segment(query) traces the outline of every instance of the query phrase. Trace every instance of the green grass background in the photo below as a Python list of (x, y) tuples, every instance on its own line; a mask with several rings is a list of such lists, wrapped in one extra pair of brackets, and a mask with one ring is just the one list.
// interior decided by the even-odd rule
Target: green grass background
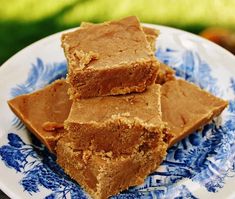
[(161, 24), (178, 28), (197, 33), (210, 26), (223, 27), (235, 30), (235, 0), (0, 0), (0, 65), (15, 53), (33, 42), (53, 33), (69, 28), (78, 26), (83, 21), (98, 22), (102, 22), (106, 20), (117, 19), (131, 15), (137, 15), (142, 22), (157, 24)]

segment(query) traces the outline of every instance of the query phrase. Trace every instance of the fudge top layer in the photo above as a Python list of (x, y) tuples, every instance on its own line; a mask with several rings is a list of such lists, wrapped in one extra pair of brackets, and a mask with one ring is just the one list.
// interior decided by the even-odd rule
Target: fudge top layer
[(113, 120), (121, 118), (127, 118), (130, 122), (141, 121), (149, 125), (156, 124), (161, 124), (162, 122), (161, 116), (162, 116), (161, 110), (160, 91), (160, 85), (155, 84), (149, 87), (145, 92), (141, 93), (134, 93), (126, 95), (112, 96), (91, 98), (87, 99), (81, 99), (73, 103), (71, 109), (69, 116), (66, 122), (84, 123), (95, 122), (104, 122), (108, 120)]
[(13, 111), (24, 123), (49, 149), (49, 150), (54, 151), (55, 144), (57, 139), (64, 133), (63, 123), (65, 119), (67, 119), (71, 106), (72, 102), (67, 95), (68, 85), (64, 80), (58, 80), (44, 88), (33, 93), (19, 96), (13, 99), (8, 101), (9, 106)]
[(62, 35), (62, 47), (64, 48), (65, 54), (69, 62), (69, 66), (75, 69), (94, 68), (99, 69), (97, 68), (115, 67), (123, 64), (148, 61), (155, 60), (155, 58), (149, 44), (137, 18), (133, 16), (132, 17), (128, 17), (118, 21), (114, 21), (102, 23), (103, 24), (85, 25), (72, 32), (66, 33)]
[(161, 89), (161, 93), (162, 117), (163, 121), (167, 122), (170, 129), (170, 133), (175, 137), (170, 141), (170, 145), (172, 145), (207, 123), (214, 117), (219, 115), (227, 105), (227, 101), (222, 100), (192, 84), (186, 81), (182, 80), (172, 80), (174, 81), (169, 81), (164, 84)]

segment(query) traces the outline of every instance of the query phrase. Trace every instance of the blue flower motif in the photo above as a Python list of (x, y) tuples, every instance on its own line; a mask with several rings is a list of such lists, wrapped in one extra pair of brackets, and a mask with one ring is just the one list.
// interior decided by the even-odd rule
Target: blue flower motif
[(231, 112), (235, 112), (235, 100), (230, 100), (229, 103), (229, 109), (227, 109)]
[(16, 171), (21, 172), (25, 165), (28, 163), (26, 159), (28, 155), (28, 152), (27, 147), (23, 147), (25, 146), (25, 144), (18, 135), (11, 133), (8, 134), (8, 138), (9, 142), (8, 143), (9, 145), (2, 146), (0, 149), (0, 155), (2, 159), (8, 167), (13, 168), (15, 168)]
[(9, 145), (13, 146), (14, 147), (19, 148), (23, 146), (25, 144), (18, 135), (12, 134), (8, 134)]
[[(19, 95), (30, 93), (44, 87), (45, 86), (49, 84), (58, 79), (65, 78), (67, 73), (67, 66), (66, 61), (60, 62), (61, 63), (46, 64), (39, 58), (37, 58), (35, 64), (32, 64), (32, 67), (29, 72), (27, 80), (23, 83), (19, 84), (15, 87), (11, 89), (11, 97), (15, 97)], [(19, 130), (23, 128), (24, 128), (24, 126), (22, 122), (16, 117), (15, 117), (12, 122), (13, 125)]]
[(81, 198), (86, 199), (86, 195), (79, 185), (70, 179), (64, 172), (56, 163), (56, 159), (54, 155), (49, 153), (49, 152), (42, 144), (38, 142), (34, 136), (32, 136), (33, 143), (36, 143), (36, 145), (26, 144), (18, 135), (13, 133), (8, 133), (8, 139), (9, 141), (7, 145), (0, 147), (0, 155), (2, 159), (5, 163), (7, 167), (15, 169), (15, 170), (24, 174), (24, 176), (20, 182), (24, 189), (26, 191), (30, 194), (35, 193), (40, 191), (40, 187), (47, 188), (53, 192), (45, 198), (54, 198), (52, 199), (61, 198), (66, 198), (69, 193), (72, 199)]
[(235, 78), (233, 77), (230, 78), (231, 87), (233, 91), (234, 95), (235, 93)]
[(234, 132), (235, 130), (235, 115), (231, 115), (230, 118), (230, 120), (227, 120), (225, 124), (225, 129), (226, 127), (227, 131), (231, 131)]
[(24, 94), (30, 93), (41, 88), (57, 79), (65, 78), (67, 73), (67, 66), (66, 61), (64, 61), (60, 63), (46, 64), (39, 58), (37, 58), (36, 63), (32, 64), (32, 68), (29, 72), (27, 80), (22, 84), (17, 85), (14, 89), (13, 87), (11, 91), (11, 96), (15, 97), (16, 96)]
[(111, 199), (124, 199), (128, 198), (139, 199), (150, 199), (155, 198), (159, 199), (172, 198), (177, 199), (181, 198), (182, 199), (186, 198), (191, 199), (197, 199), (189, 190), (185, 185), (181, 185), (177, 187), (177, 188), (173, 186), (167, 186), (161, 189), (161, 187), (160, 187), (157, 189), (153, 189), (141, 188), (141, 190), (135, 188), (130, 188), (128, 192), (126, 193), (123, 192), (123, 193), (116, 196), (111, 197)]

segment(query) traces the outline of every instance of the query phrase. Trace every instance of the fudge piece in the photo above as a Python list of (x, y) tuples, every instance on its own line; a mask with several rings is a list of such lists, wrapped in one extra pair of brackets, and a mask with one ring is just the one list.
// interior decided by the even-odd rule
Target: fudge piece
[(75, 31), (63, 34), (61, 39), (63, 48), (68, 62), (68, 73), (67, 80), (70, 84), (69, 93), (72, 98), (85, 98), (99, 96), (126, 94), (132, 92), (143, 92), (147, 86), (153, 84), (156, 78), (159, 63), (156, 59), (153, 53), (137, 18), (135, 17), (129, 17), (121, 20), (109, 22), (81, 27)]
[(170, 129), (170, 133), (173, 137), (170, 141), (169, 147), (173, 145), (177, 142), (184, 138), (191, 133), (200, 128), (222, 112), (228, 104), (228, 102), (216, 97), (193, 84), (183, 80), (172, 80), (174, 81), (169, 81), (164, 84), (161, 89), (161, 95), (162, 115), (163, 121), (167, 122)]
[(165, 128), (165, 123), (162, 122), (161, 104), (160, 95), (160, 85), (155, 84), (142, 93), (134, 93), (126, 95), (112, 96), (90, 98), (77, 100), (73, 102), (70, 113), (67, 120), (64, 121), (65, 128), (68, 132), (67, 134), (69, 139), (68, 142), (75, 142), (76, 148), (78, 150), (92, 150), (102, 152), (112, 152), (112, 155), (118, 155), (123, 153), (127, 154), (137, 150), (140, 145), (146, 144), (154, 145), (155, 139), (161, 139), (162, 132)]
[(157, 142), (157, 145), (153, 148), (146, 148), (144, 147), (139, 149), (138, 153), (134, 153), (129, 155), (124, 154), (119, 156), (114, 157), (107, 154), (96, 153), (92, 153), (89, 151), (85, 151), (77, 150), (75, 146), (66, 140), (65, 141), (63, 138), (58, 141), (57, 148), (56, 147), (57, 152), (58, 162), (65, 171), (67, 173), (75, 180), (95, 199), (105, 199), (112, 195), (119, 193), (121, 191), (126, 189), (130, 186), (138, 185), (143, 183), (146, 176), (157, 168), (162, 161), (165, 156), (166, 152), (166, 144), (162, 142)]
[(68, 174), (82, 186), (90, 194), (95, 198), (106, 198), (123, 190), (131, 186), (143, 183), (146, 176), (157, 168), (165, 156), (167, 147), (167, 132), (166, 124), (162, 122), (160, 91), (160, 85), (155, 84), (150, 87), (143, 93), (134, 93), (126, 95), (100, 97), (81, 99), (73, 102), (68, 118), (64, 123), (67, 131), (58, 142), (56, 149), (57, 160), (64, 170)]
[(61, 136), (64, 132), (63, 123), (65, 119), (67, 119), (72, 103), (69, 99), (69, 97), (67, 93), (68, 85), (64, 80), (58, 80), (44, 88), (33, 93), (29, 94), (22, 95), (8, 101), (8, 103), (13, 112), (17, 115), (28, 128), (37, 137), (42, 141), (51, 152), (55, 152), (55, 146), (57, 141)]
[[(162, 84), (166, 82), (167, 81), (175, 79), (175, 71), (171, 68), (165, 64), (160, 62), (159, 68), (157, 73), (157, 77), (155, 83), (160, 84)], [(158, 30), (151, 28), (143, 26), (142, 28), (146, 36), (146, 38), (151, 47), (152, 51), (155, 52), (156, 50), (155, 46), (156, 40), (159, 35), (159, 30)], [(82, 22), (81, 25), (81, 27), (86, 27), (94, 25), (94, 24), (87, 22)]]

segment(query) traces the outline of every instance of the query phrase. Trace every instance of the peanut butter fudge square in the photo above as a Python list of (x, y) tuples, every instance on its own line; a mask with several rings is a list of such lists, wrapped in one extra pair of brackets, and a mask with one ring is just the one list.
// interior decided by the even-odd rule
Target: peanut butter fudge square
[(217, 97), (201, 89), (195, 85), (186, 81), (182, 80), (172, 80), (174, 81), (169, 81), (164, 84), (161, 89), (161, 100), (163, 121), (167, 122), (170, 129), (170, 133), (172, 136), (172, 140), (171, 138), (169, 147), (173, 145), (177, 142), (184, 138), (191, 133), (205, 125), (215, 117), (221, 114), (228, 104), (228, 102)]
[(100, 153), (88, 151), (77, 150), (74, 144), (62, 138), (58, 142), (56, 150), (57, 150), (58, 162), (72, 178), (78, 182), (94, 199), (105, 199), (112, 195), (115, 195), (131, 186), (142, 184), (147, 175), (156, 169), (162, 161), (165, 156), (166, 152), (166, 144), (160, 140), (156, 141), (156, 145), (150, 148), (148, 147), (140, 147), (136, 153), (122, 154), (123, 155), (113, 156), (107, 153)]
[(112, 152), (113, 155), (117, 155), (131, 152), (146, 142), (146, 144), (151, 144), (150, 139), (154, 142), (156, 136), (161, 135), (166, 126), (162, 121), (160, 94), (160, 85), (151, 85), (144, 93), (134, 93), (126, 95), (111, 96), (82, 99), (73, 102), (68, 119), (64, 121), (65, 128), (68, 132), (67, 134), (70, 139), (76, 143), (76, 150), (94, 150), (100, 152)]
[(129, 187), (143, 183), (146, 176), (157, 168), (165, 156), (167, 147), (166, 125), (162, 120), (160, 97), (160, 85), (155, 85), (150, 86), (144, 93), (134, 93), (126, 95), (100, 97), (84, 99), (74, 101), (68, 118), (65, 122), (65, 127), (67, 131), (58, 142), (56, 149), (57, 159), (62, 168), (90, 194), (95, 198), (106, 198), (123, 190)]
[(62, 44), (68, 63), (68, 73), (67, 80), (70, 85), (69, 93), (72, 98), (85, 98), (99, 96), (126, 94), (132, 92), (141, 92), (145, 90), (147, 86), (153, 84), (156, 78), (159, 63), (156, 59), (137, 18), (135, 17), (129, 17), (121, 20), (109, 22), (81, 27), (75, 31), (63, 34), (62, 39)]
[(68, 117), (72, 102), (69, 99), (67, 92), (68, 88), (68, 84), (63, 80), (58, 80), (44, 88), (33, 93), (29, 94), (22, 95), (8, 101), (8, 103), (13, 112), (17, 115), (34, 135), (40, 139), (46, 146), (51, 152), (55, 152), (55, 146), (58, 140), (64, 132), (64, 120)]
[[(91, 132), (87, 132), (88, 138), (82, 141), (80, 135), (84, 135), (84, 131), (78, 132), (68, 132), (63, 129), (62, 123), (67, 117), (71, 106), (71, 102), (67, 94), (68, 84), (63, 80), (59, 80), (40, 90), (33, 93), (20, 96), (13, 99), (8, 102), (10, 106), (15, 113), (44, 144), (53, 152), (56, 150), (59, 163), (71, 177), (81, 184), (90, 194), (96, 198), (105, 198), (110, 195), (115, 194), (132, 185), (136, 185), (142, 183), (145, 177), (156, 168), (157, 168), (163, 159), (166, 153), (167, 143), (167, 138), (165, 125), (161, 119), (160, 96), (160, 85), (154, 85), (150, 91), (142, 93), (126, 95), (126, 98), (120, 99), (120, 103), (110, 102), (111, 106), (115, 110), (110, 109), (106, 109), (106, 98), (94, 98), (94, 102), (99, 99), (102, 111), (97, 111), (97, 118), (87, 110), (88, 115), (84, 115), (85, 120), (90, 121), (89, 117), (93, 117), (95, 122), (91, 122), (91, 125), (96, 122), (98, 130), (102, 123), (109, 126), (109, 118), (105, 124), (105, 119), (102, 114), (110, 112), (110, 118), (113, 122), (113, 129), (107, 126), (103, 126), (110, 129), (110, 133), (104, 131), (107, 137), (101, 142), (102, 137), (101, 132), (95, 134)], [(82, 103), (89, 108), (97, 103), (88, 104)], [(83, 112), (85, 107), (81, 107), (81, 119)], [(92, 144), (80, 144), (87, 141)], [(141, 114), (141, 108), (144, 114)], [(146, 95), (141, 97), (138, 95)], [(118, 98), (118, 95), (113, 98)], [(98, 109), (98, 106), (93, 107)]]
[[(168, 81), (175, 79), (175, 71), (171, 68), (165, 64), (160, 62), (159, 68), (158, 70), (156, 79), (155, 83), (160, 84), (162, 84)], [(153, 54), (156, 50), (156, 40), (160, 33), (158, 29), (157, 31), (156, 29), (144, 26), (142, 26), (142, 28), (145, 34), (147, 40), (150, 45), (153, 52)], [(94, 24), (87, 22), (82, 22), (81, 25), (81, 27), (86, 27), (94, 25)]]

